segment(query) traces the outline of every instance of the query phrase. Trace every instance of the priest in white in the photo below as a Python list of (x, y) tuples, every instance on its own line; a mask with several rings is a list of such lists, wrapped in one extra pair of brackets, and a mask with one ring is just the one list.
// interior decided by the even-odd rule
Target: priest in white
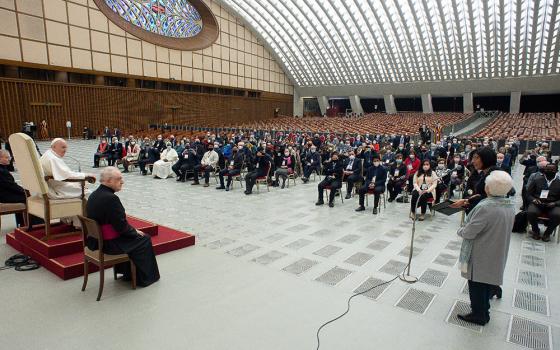
[(65, 140), (61, 138), (55, 138), (51, 143), (51, 148), (43, 154), (40, 161), (43, 169), (46, 176), (51, 176), (54, 178), (48, 181), (49, 192), (48, 194), (49, 198), (56, 199), (79, 198), (81, 197), (81, 184), (78, 182), (64, 182), (64, 180), (73, 179), (85, 179), (91, 183), (95, 182), (95, 178), (87, 174), (79, 172), (75, 172), (70, 169), (63, 159), (66, 153), (68, 146)]
[(178, 159), (178, 155), (176, 151), (172, 148), (172, 144), (169, 142), (167, 142), (166, 147), (162, 152), (160, 156), (160, 160), (156, 161), (153, 165), (152, 173), (155, 178), (159, 178), (164, 179), (168, 178), (172, 172), (172, 166)]

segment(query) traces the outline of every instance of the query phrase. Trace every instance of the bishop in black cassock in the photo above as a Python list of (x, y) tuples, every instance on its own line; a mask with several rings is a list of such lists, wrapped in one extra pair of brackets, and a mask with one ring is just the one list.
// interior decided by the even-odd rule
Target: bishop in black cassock
[[(131, 226), (127, 221), (124, 207), (115, 192), (120, 190), (123, 183), (120, 171), (113, 167), (108, 167), (103, 170), (100, 180), (101, 184), (90, 196), (87, 203), (87, 217), (93, 219), (101, 226), (110, 224), (117, 233), (118, 237), (103, 242), (103, 251), (108, 254), (121, 254), (126, 253), (136, 266), (137, 276), (137, 286), (147, 286), (159, 280), (160, 276), (157, 263), (151, 241), (150, 236), (142, 234)], [(115, 266), (117, 273), (122, 273), (125, 280), (130, 280), (130, 264), (125, 263)], [(92, 250), (98, 249), (96, 239), (88, 236), (87, 247)]]

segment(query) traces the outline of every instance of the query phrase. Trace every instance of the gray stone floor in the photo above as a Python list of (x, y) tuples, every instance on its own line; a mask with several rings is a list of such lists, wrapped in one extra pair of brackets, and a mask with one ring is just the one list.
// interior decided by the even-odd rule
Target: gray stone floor
[[(239, 186), (229, 192), (178, 183), (173, 179), (159, 180), (135, 172), (125, 175), (125, 186), (120, 196), (129, 214), (196, 234), (196, 246), (157, 257), (163, 280), (148, 288), (132, 291), (126, 283), (107, 279), (102, 302), (95, 302), (99, 275), (93, 274), (86, 292), (80, 292), (81, 278), (63, 282), (43, 269), (30, 272), (0, 271), (2, 303), (0, 338), (11, 349), (154, 349), (316, 349), (315, 332), (320, 325), (345, 310), (347, 298), (354, 292), (391, 279), (406, 265), (410, 242), (411, 222), (407, 219), (408, 205), (392, 203), (376, 217), (370, 211), (355, 213), (357, 197), (342, 203), (337, 199), (335, 208), (315, 207), (317, 182), (283, 189), (261, 190), (260, 194), (245, 196)], [(503, 299), (492, 301), (491, 323), (482, 329), (459, 322), (455, 315), (468, 309), (468, 296), (456, 265), (460, 244), (456, 232), (460, 217), (437, 215), (417, 225), (414, 256), (411, 272), (421, 280), (411, 286), (398, 280), (353, 299), (350, 315), (322, 330), (321, 349), (478, 349), (559, 348), (560, 313), (559, 272), (553, 267), (559, 264), (557, 244), (530, 241), (523, 235), (513, 234), (505, 278)], [(96, 145), (95, 141), (71, 141), (69, 154), (81, 161), (83, 171), (91, 172), (92, 155)], [(0, 259), (5, 259), (16, 252), (1, 240)], [(14, 228), (13, 218), (3, 217), (2, 236)], [(519, 184), (522, 169), (518, 166), (514, 171)]]

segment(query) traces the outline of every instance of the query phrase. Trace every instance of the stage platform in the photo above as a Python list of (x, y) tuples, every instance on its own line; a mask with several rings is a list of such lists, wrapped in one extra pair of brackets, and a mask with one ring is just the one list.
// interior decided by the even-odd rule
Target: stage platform
[[(16, 228), (15, 231), (6, 235), (6, 242), (15, 249), (22, 253), (30, 256), (39, 262), (41, 266), (53, 273), (64, 280), (75, 278), (83, 275), (83, 246), (81, 233), (44, 241), (40, 239), (44, 236), (44, 225), (38, 225), (28, 232), (26, 228)], [(191, 246), (195, 244), (195, 236), (189, 233), (185, 233), (168, 227), (159, 225), (133, 217), (127, 216), (129, 223), (135, 228), (144, 232), (150, 236), (156, 254), (161, 254)], [(53, 234), (71, 232), (74, 228), (65, 224), (57, 224), (52, 226)], [(89, 269), (93, 272), (98, 270), (96, 266), (90, 265)]]

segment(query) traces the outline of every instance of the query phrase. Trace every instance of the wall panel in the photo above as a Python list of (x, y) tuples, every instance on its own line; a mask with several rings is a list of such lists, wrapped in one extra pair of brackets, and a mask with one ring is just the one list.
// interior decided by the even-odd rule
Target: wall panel
[(275, 108), (280, 108), (282, 115), (292, 115), (292, 95), (264, 93), (258, 98), (204, 94), (186, 92), (153, 90), (34, 81), (4, 78), (0, 80), (0, 135), (5, 137), (11, 133), (20, 131), (24, 121), (32, 121), (38, 125), (43, 119), (47, 121), (50, 136), (66, 136), (65, 124), (67, 120), (72, 120), (74, 136), (79, 136), (84, 125), (97, 131), (106, 126), (129, 130), (145, 129), (152, 123), (184, 124), (206, 126), (228, 125), (273, 117)]

